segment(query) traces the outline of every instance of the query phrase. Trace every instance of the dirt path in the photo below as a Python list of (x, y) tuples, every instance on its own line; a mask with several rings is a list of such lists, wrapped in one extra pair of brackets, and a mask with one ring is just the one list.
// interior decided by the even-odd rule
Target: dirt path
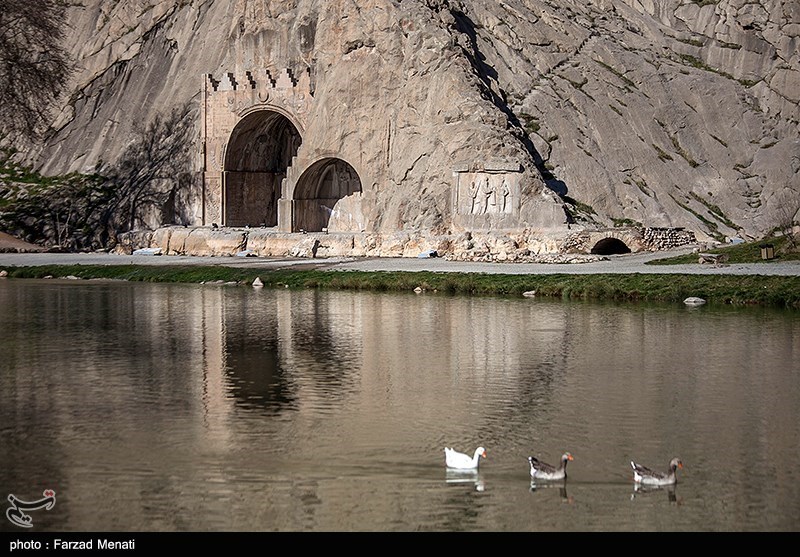
[(771, 275), (776, 276), (800, 276), (800, 261), (713, 265), (688, 264), (684, 265), (645, 265), (648, 260), (672, 256), (682, 252), (677, 250), (672, 252), (644, 253), (610, 256), (608, 260), (588, 263), (562, 264), (522, 263), (485, 263), (448, 261), (442, 258), (421, 259), (413, 258), (369, 258), (337, 257), (324, 259), (243, 257), (169, 256), (125, 255), (101, 253), (0, 253), (0, 266), (77, 265), (221, 265), (225, 266), (269, 269), (290, 268), (317, 268), (330, 270), (385, 271), (422, 271), (515, 274), (628, 274), (632, 273), (663, 274)]
[(0, 232), (0, 253), (17, 252), (42, 252), (46, 250), (40, 246), (29, 243), (3, 232)]

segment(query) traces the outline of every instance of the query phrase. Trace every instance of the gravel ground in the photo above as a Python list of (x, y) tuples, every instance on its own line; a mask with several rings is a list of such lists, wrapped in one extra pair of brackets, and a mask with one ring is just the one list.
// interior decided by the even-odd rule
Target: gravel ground
[(664, 274), (708, 274), (800, 276), (800, 261), (774, 262), (743, 264), (701, 265), (697, 264), (661, 266), (645, 265), (645, 261), (687, 253), (689, 248), (667, 252), (630, 254), (617, 256), (609, 256), (609, 260), (587, 263), (559, 264), (524, 263), (488, 263), (449, 261), (442, 258), (349, 258), (343, 257), (319, 259), (240, 257), (170, 256), (124, 255), (100, 253), (59, 254), (55, 253), (0, 253), (0, 266), (73, 265), (218, 265), (272, 269), (287, 268), (315, 268), (345, 271), (424, 271), (513, 274), (587, 274), (610, 273), (620, 274), (641, 273)]

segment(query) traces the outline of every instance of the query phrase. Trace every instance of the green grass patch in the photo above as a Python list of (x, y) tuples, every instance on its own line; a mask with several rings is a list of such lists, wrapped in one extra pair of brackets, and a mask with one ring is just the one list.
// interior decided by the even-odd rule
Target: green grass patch
[(742, 81), (735, 79), (731, 74), (710, 66), (701, 60), (693, 56), (686, 54), (679, 54), (678, 56), (683, 63), (698, 69), (711, 72), (733, 80), (738, 81), (744, 85)]
[(679, 201), (671, 194), (669, 195), (677, 205), (693, 215), (699, 220), (705, 224), (709, 231), (709, 234), (719, 242), (723, 242), (725, 239), (725, 235), (720, 232), (717, 223), (710, 220), (703, 215), (694, 210), (686, 204)]
[(541, 128), (538, 117), (524, 112), (519, 113), (519, 117), (523, 122), (525, 129), (530, 133), (537, 133)]
[(761, 81), (760, 79), (755, 80), (739, 79), (728, 73), (708, 65), (701, 60), (693, 56), (686, 54), (677, 54), (682, 63), (692, 67), (717, 74), (728, 79), (736, 81), (746, 88), (749, 88), (755, 85)]
[(651, 144), (652, 146), (656, 151), (658, 155), (658, 158), (662, 160), (663, 162), (668, 161), (672, 161), (673, 159), (671, 156), (658, 146), (654, 144)]
[(534, 290), (537, 297), (586, 300), (637, 301), (677, 303), (690, 296), (701, 296), (710, 304), (752, 304), (800, 309), (800, 277), (742, 276), (669, 274), (520, 275), (500, 274), (416, 272), (377, 272), (302, 270), (272, 270), (237, 268), (218, 266), (199, 267), (193, 266), (74, 265), (66, 266), (4, 267), (11, 278), (34, 278), (75, 276), (85, 279), (119, 279), (132, 281), (204, 283), (233, 282), (247, 288), (257, 276), (267, 288), (306, 288), (369, 291), (413, 291), (418, 286), (428, 293), (466, 295), (521, 296), (523, 292)]
[(644, 179), (633, 179), (633, 181), (640, 190), (643, 193), (649, 197), (652, 197), (652, 193)]
[(598, 64), (605, 69), (610, 72), (629, 86), (635, 89), (638, 88), (636, 84), (622, 73), (611, 66), (603, 62), (598, 60), (593, 60)]
[(611, 217), (615, 227), (633, 227), (642, 228), (643, 226), (641, 222), (632, 219), (626, 218), (615, 218)]
[(752, 87), (762, 81), (761, 79), (754, 80), (742, 79), (738, 79), (737, 81), (746, 88), (748, 88)]
[[(729, 264), (748, 263), (768, 263), (786, 261), (800, 261), (800, 251), (789, 249), (787, 238), (779, 237), (760, 240), (756, 242), (750, 242), (720, 247), (708, 250), (708, 253), (721, 254), (727, 254)], [(698, 264), (698, 256), (694, 254), (686, 254), (684, 255), (650, 261), (645, 264), (654, 265)], [(761, 249), (762, 244), (773, 244), (775, 256), (772, 260), (762, 260)]]
[(576, 200), (569, 196), (565, 195), (561, 197), (564, 201), (571, 204), (575, 207), (577, 211), (582, 212), (588, 214), (597, 214), (593, 207), (585, 203)]
[(669, 136), (674, 147), (677, 153), (686, 160), (689, 165), (693, 168), (697, 167), (698, 163), (690, 156), (680, 144), (675, 136)]
[(688, 44), (692, 46), (699, 47), (703, 47), (705, 44), (705, 42), (700, 40), (694, 39), (689, 39), (677, 38), (676, 40), (683, 43)]
[(729, 219), (717, 205), (711, 203), (702, 197), (691, 191), (690, 195), (697, 201), (705, 205), (711, 214), (721, 222), (730, 228), (735, 230), (739, 228), (734, 222)]

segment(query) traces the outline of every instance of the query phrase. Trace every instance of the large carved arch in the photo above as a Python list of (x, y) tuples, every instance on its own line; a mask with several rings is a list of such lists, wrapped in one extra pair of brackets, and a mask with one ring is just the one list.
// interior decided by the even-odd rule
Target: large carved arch
[(296, 75), (288, 68), (275, 73), (264, 69), (258, 71), (228, 72), (216, 77), (209, 75), (204, 76), (202, 111), (202, 166), (203, 170), (202, 221), (205, 225), (220, 224), (227, 226), (278, 226), (283, 230), (291, 229), (291, 196), (287, 195), (286, 179), (298, 155), (313, 98), (310, 74), (307, 70)]
[(229, 226), (260, 226), (273, 227), (278, 225), (278, 202), (281, 192), (281, 185), (302, 141), (299, 130), (286, 116), (274, 110), (262, 109), (251, 111), (242, 118), (232, 131), (224, 153), (223, 174), (224, 194), (224, 223)]

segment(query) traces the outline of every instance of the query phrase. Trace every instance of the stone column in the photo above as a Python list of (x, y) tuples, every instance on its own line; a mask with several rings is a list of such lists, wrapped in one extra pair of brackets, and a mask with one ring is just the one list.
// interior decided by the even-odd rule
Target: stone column
[(292, 232), (293, 214), (293, 199), (281, 198), (278, 201), (278, 231), (287, 233)]

